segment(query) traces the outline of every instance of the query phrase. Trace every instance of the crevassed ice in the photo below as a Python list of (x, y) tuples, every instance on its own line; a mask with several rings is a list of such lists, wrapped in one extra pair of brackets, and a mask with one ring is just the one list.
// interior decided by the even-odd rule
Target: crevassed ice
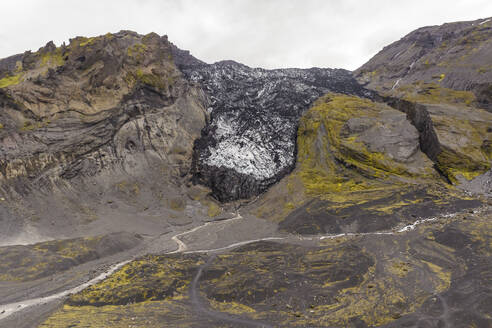
[[(266, 179), (273, 177), (281, 170), (291, 164), (293, 160), (292, 152), (284, 151), (280, 150), (273, 153), (255, 143), (244, 138), (231, 138), (220, 141), (214, 148), (209, 148), (210, 152), (210, 156), (205, 159), (205, 163), (211, 166), (221, 167), (222, 166), (233, 169), (239, 173), (250, 175), (259, 180)], [(275, 154), (279, 157), (277, 163), (274, 158)]]
[[(214, 147), (209, 147), (210, 154), (207, 158), (203, 158), (205, 164), (212, 166), (221, 167), (221, 166), (233, 169), (237, 172), (248, 175), (260, 180), (271, 178), (275, 176), (279, 171), (292, 164), (294, 160), (294, 143), (286, 136), (282, 137), (272, 144), (269, 140), (265, 140), (263, 135), (260, 131), (247, 129), (242, 135), (237, 135), (238, 126), (234, 116), (226, 118), (220, 117), (212, 124), (216, 127), (215, 134), (218, 141)], [(277, 117), (273, 116), (270, 121), (271, 125), (259, 127), (261, 129), (272, 129), (277, 130), (289, 123)], [(266, 135), (271, 134), (263, 130)]]
[(219, 118), (214, 125), (215, 125), (216, 129), (215, 133), (217, 137), (217, 138), (224, 137), (235, 134), (235, 132), (237, 129), (237, 124), (231, 121), (226, 121), (223, 117), (219, 117)]

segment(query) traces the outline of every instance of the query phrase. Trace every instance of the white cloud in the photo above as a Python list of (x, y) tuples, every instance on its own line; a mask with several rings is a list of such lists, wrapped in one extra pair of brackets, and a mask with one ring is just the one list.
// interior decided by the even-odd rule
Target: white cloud
[(170, 40), (182, 48), (190, 50), (196, 57), (208, 62), (212, 62), (224, 59), (232, 59), (251, 66), (273, 67), (340, 67), (355, 70), (384, 46), (421, 26), (441, 24), (445, 22), (483, 18), (492, 15), (492, 2), (488, 0), (460, 0), (451, 2), (442, 0), (431, 1), (425, 0), (404, 1), (398, 0), (229, 0), (90, 0), (80, 1), (54, 0), (6, 0), (2, 2), (2, 19), (0, 23), (0, 58), (28, 50), (36, 50), (50, 40), (58, 44), (78, 35), (93, 36), (126, 29), (133, 30), (143, 34), (153, 31), (159, 34), (168, 34)]

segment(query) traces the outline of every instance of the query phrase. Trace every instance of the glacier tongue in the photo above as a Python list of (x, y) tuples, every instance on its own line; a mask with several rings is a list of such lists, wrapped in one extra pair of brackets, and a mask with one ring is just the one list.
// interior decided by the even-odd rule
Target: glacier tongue
[(215, 197), (222, 201), (227, 201), (252, 197), (262, 192), (292, 170), (295, 165), (297, 129), (299, 117), (318, 98), (329, 91), (368, 97), (372, 97), (372, 93), (359, 85), (349, 71), (338, 69), (323, 69), (319, 68), (303, 69), (279, 69), (269, 70), (249, 67), (232, 61), (226, 61), (208, 64), (192, 59), (182, 57), (190, 54), (176, 53), (175, 58), (176, 63), (185, 76), (191, 81), (199, 84), (208, 96), (211, 118), (201, 137), (195, 144), (194, 178), (196, 182), (204, 184), (211, 188)]

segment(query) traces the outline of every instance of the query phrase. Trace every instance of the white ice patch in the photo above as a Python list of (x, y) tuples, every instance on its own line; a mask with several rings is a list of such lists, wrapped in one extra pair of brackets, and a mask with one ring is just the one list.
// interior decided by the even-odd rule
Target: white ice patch
[(277, 164), (271, 153), (259, 145), (245, 138), (237, 137), (232, 137), (219, 142), (214, 148), (210, 148), (211, 155), (204, 162), (211, 166), (221, 167), (222, 166), (233, 169), (239, 173), (250, 175), (260, 180), (273, 177), (283, 168), (292, 163), (293, 157), (290, 153), (286, 154), (279, 154)]
[(237, 124), (231, 121), (226, 121), (223, 117), (219, 117), (219, 118), (215, 124), (216, 129), (215, 134), (218, 139), (222, 138), (223, 137), (227, 137), (231, 135), (234, 135), (238, 128)]
[[(264, 135), (272, 135), (268, 132), (262, 133), (257, 129), (268, 129), (260, 124), (256, 130), (247, 130), (238, 135), (239, 125), (236, 117), (232, 116), (226, 118), (220, 117), (214, 122), (217, 144), (213, 147), (209, 147), (210, 155), (202, 161), (208, 165), (218, 167), (224, 167), (232, 169), (239, 173), (249, 175), (259, 180), (268, 179), (273, 177), (280, 171), (293, 163), (294, 159), (294, 143), (286, 136), (278, 140), (273, 144), (264, 139)], [(281, 130), (287, 123), (277, 117), (272, 117), (270, 121), (271, 126), (267, 128), (275, 130)], [(270, 149), (274, 145), (275, 149)]]
[(490, 18), (486, 20), (478, 24), (478, 25), (482, 25), (492, 20)]

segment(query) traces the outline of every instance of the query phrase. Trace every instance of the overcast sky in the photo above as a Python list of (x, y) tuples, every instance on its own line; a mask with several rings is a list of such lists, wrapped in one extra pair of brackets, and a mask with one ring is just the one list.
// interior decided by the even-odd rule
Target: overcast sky
[(93, 36), (126, 29), (145, 34), (152, 31), (161, 35), (167, 34), (170, 40), (180, 48), (190, 50), (193, 55), (207, 62), (230, 59), (255, 67), (275, 68), (280, 67), (331, 67), (355, 69), (372, 57), (384, 46), (399, 39), (418, 27), (462, 20), (472, 20), (492, 16), (492, 0), (259, 0), (30, 0), (1, 0), (0, 5), (0, 59), (27, 50), (36, 50), (51, 39), (58, 45), (74, 36)]

